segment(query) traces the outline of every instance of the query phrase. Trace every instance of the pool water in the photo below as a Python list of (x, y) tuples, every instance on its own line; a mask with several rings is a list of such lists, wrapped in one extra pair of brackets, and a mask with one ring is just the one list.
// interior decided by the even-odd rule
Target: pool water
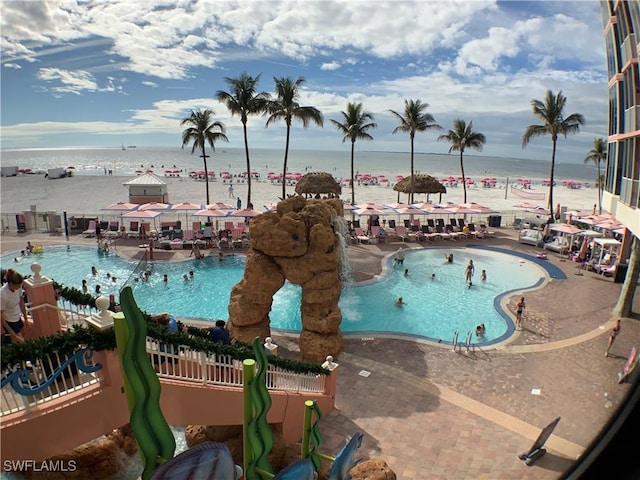
[[(430, 248), (408, 250), (403, 266), (394, 266), (390, 257), (386, 261), (386, 271), (379, 281), (344, 288), (340, 302), (343, 318), (341, 328), (344, 333), (386, 333), (413, 335), (437, 341), (450, 342), (456, 329), (461, 340), (481, 322), (486, 326), (485, 338), (478, 339), (473, 334), (472, 343), (489, 342), (504, 337), (513, 327), (512, 321), (500, 314), (494, 306), (505, 292), (533, 287), (544, 278), (544, 272), (539, 266), (512, 255), (480, 249), (455, 248), (451, 249)], [(209, 320), (228, 318), (227, 304), (232, 287), (243, 278), (245, 257), (228, 255), (223, 262), (216, 257), (187, 261), (148, 263), (153, 273), (149, 281), (132, 282), (135, 297), (141, 309), (151, 313), (170, 311), (176, 316)], [(15, 254), (1, 256), (2, 267), (15, 269), (24, 274), (31, 274), (30, 263), (37, 262), (42, 265), (42, 274), (66, 286), (80, 288), (82, 280), (86, 278), (90, 293), (94, 293), (95, 285), (100, 284), (102, 295), (117, 294), (137, 264), (123, 259), (112, 253), (104, 255), (89, 246), (46, 247), (44, 253), (21, 258), (19, 263), (14, 262)], [(272, 328), (298, 332), (301, 328), (300, 314), (301, 290), (299, 286), (287, 283), (275, 296), (270, 314)], [(469, 259), (473, 259), (476, 268), (472, 287), (468, 288), (463, 274)], [(445, 253), (453, 253), (454, 261), (451, 265), (444, 260)], [(405, 305), (401, 307), (395, 306), (395, 300), (402, 295)], [(480, 271), (487, 271), (487, 282), (480, 282)], [(192, 270), (193, 278), (185, 281), (182, 276)], [(91, 274), (91, 265), (99, 271), (95, 276)], [(168, 274), (168, 284), (163, 282), (163, 274)], [(115, 283), (107, 274), (117, 277)]]

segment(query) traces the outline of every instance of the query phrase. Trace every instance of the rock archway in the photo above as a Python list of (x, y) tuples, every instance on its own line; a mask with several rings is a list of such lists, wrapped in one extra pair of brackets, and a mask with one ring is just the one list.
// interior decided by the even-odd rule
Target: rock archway
[(243, 342), (251, 342), (257, 336), (264, 338), (270, 335), (270, 312), (274, 294), (284, 285), (285, 279), (294, 284), (300, 285), (302, 289), (301, 315), (302, 329), (299, 339), (299, 346), (302, 358), (307, 361), (322, 362), (328, 354), (336, 357), (342, 349), (343, 339), (339, 327), (342, 317), (338, 303), (342, 290), (339, 240), (333, 225), (335, 218), (343, 216), (342, 202), (338, 199), (321, 200), (293, 197), (278, 203), (277, 212), (267, 212), (252, 219), (250, 225), (251, 246), (247, 254), (244, 278), (231, 290), (229, 306), (229, 328), (233, 336)]

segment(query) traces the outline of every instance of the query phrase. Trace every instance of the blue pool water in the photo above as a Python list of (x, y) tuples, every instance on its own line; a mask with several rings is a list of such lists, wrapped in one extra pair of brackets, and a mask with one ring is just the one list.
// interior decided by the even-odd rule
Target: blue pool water
[[(340, 302), (343, 318), (341, 328), (343, 332), (381, 332), (419, 336), (434, 340), (451, 341), (454, 331), (459, 330), (461, 339), (481, 322), (486, 325), (485, 343), (504, 337), (514, 326), (497, 311), (494, 304), (506, 292), (523, 289), (539, 284), (544, 277), (544, 271), (532, 262), (507, 254), (480, 249), (455, 248), (451, 249), (429, 248), (408, 251), (403, 266), (394, 267), (390, 258), (386, 263), (386, 273), (381, 281), (344, 288)], [(134, 282), (134, 294), (140, 308), (150, 313), (169, 311), (176, 316), (211, 320), (228, 318), (227, 306), (231, 288), (242, 279), (244, 268), (244, 256), (226, 256), (222, 263), (215, 256), (204, 259), (165, 263), (150, 263), (153, 274), (149, 282)], [(35, 260), (42, 265), (42, 274), (64, 285), (80, 288), (82, 279), (86, 279), (92, 294), (97, 283), (101, 285), (102, 295), (117, 294), (136, 265), (113, 254), (104, 255), (89, 247), (70, 246), (66, 247), (47, 247), (43, 254), (34, 254), (15, 263), (14, 254), (2, 256), (2, 267), (15, 269), (24, 274), (31, 274), (30, 267)], [(301, 288), (287, 283), (275, 296), (270, 316), (272, 328), (299, 332), (301, 327), (300, 316)], [(464, 279), (464, 271), (469, 259), (473, 259), (476, 268), (472, 287), (468, 288)], [(454, 254), (454, 264), (444, 262), (444, 253)], [(184, 281), (182, 276), (191, 270), (195, 273), (192, 280)], [(397, 308), (394, 301), (401, 295), (406, 305)], [(487, 282), (480, 282), (480, 271), (487, 270)], [(95, 277), (91, 273), (92, 264), (99, 271)], [(166, 273), (170, 279), (165, 285), (161, 277)], [(118, 279), (114, 282), (106, 276), (107, 272)], [(410, 275), (403, 275), (406, 267)], [(435, 272), (435, 280), (430, 279)]]

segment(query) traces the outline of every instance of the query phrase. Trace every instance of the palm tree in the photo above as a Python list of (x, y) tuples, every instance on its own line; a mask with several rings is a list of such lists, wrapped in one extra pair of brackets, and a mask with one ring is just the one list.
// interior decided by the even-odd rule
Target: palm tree
[(292, 121), (295, 118), (301, 121), (305, 129), (311, 121), (320, 126), (323, 126), (323, 115), (317, 108), (310, 106), (300, 106), (299, 101), (300, 93), (299, 88), (305, 80), (302, 76), (294, 81), (290, 78), (278, 78), (274, 77), (276, 99), (269, 102), (267, 111), (270, 115), (266, 123), (267, 127), (278, 120), (283, 119), (287, 125), (282, 184), (282, 199), (286, 199), (286, 180), (288, 153), (290, 140), (290, 133)]
[(372, 122), (373, 118), (372, 114), (363, 110), (362, 103), (354, 103), (348, 102), (346, 112), (342, 110), (343, 124), (336, 120), (331, 119), (331, 121), (343, 135), (343, 144), (348, 138), (351, 143), (351, 184), (352, 194), (351, 203), (355, 206), (354, 158), (355, 143), (357, 139), (373, 140), (373, 137), (366, 131), (376, 128), (376, 124)]
[(182, 148), (193, 141), (191, 152), (193, 154), (198, 147), (201, 151), (204, 164), (206, 191), (206, 203), (210, 204), (209, 183), (207, 164), (207, 157), (204, 144), (208, 143), (213, 151), (215, 151), (215, 142), (219, 140), (229, 142), (225, 134), (225, 125), (219, 121), (212, 121), (212, 116), (216, 114), (208, 108), (204, 110), (191, 111), (190, 116), (185, 118), (181, 121), (181, 125), (190, 125), (182, 133)]
[(601, 138), (594, 138), (593, 150), (590, 150), (584, 160), (584, 163), (594, 162), (597, 166), (598, 172), (596, 184), (598, 195), (598, 214), (602, 214), (601, 196), (602, 198), (603, 181), (601, 180), (601, 176), (600, 166), (601, 162), (605, 162), (607, 158), (607, 145), (605, 139)]
[(532, 113), (544, 123), (541, 125), (532, 125), (528, 126), (522, 138), (522, 149), (526, 146), (532, 138), (549, 134), (552, 140), (552, 149), (550, 175), (548, 207), (550, 212), (553, 212), (553, 193), (554, 181), (555, 159), (558, 135), (562, 135), (566, 138), (567, 134), (579, 132), (579, 127), (585, 123), (583, 115), (575, 112), (564, 119), (563, 112), (566, 102), (566, 98), (560, 91), (555, 97), (551, 90), (547, 90), (544, 102), (535, 99), (531, 101)]
[[(400, 124), (394, 129), (392, 133), (403, 132), (409, 133), (411, 146), (411, 152), (410, 150), (411, 160), (410, 166), (411, 178), (414, 174), (414, 140), (416, 132), (420, 132), (433, 129), (442, 130), (441, 126), (435, 123), (434, 117), (430, 114), (424, 112), (429, 105), (418, 100), (409, 100), (405, 99), (404, 103), (405, 105), (403, 115), (393, 110), (388, 111), (399, 120)], [(413, 181), (409, 196), (410, 202), (414, 202)]]
[(225, 92), (220, 90), (216, 92), (216, 96), (219, 101), (225, 104), (232, 115), (239, 114), (243, 127), (243, 131), (246, 160), (246, 168), (248, 173), (247, 184), (247, 208), (251, 208), (251, 170), (247, 131), (247, 121), (249, 115), (261, 114), (265, 111), (270, 96), (267, 92), (256, 93), (256, 87), (261, 75), (254, 78), (244, 72), (237, 78), (223, 78), (230, 88), (230, 92)]
[(454, 128), (447, 133), (438, 137), (438, 141), (444, 140), (448, 141), (451, 145), (448, 152), (456, 151), (460, 151), (460, 165), (462, 177), (464, 196), (464, 203), (468, 202), (467, 201), (466, 180), (464, 170), (463, 159), (463, 155), (466, 148), (472, 148), (481, 152), (486, 140), (484, 134), (473, 131), (473, 123), (471, 122), (467, 125), (465, 121), (457, 118), (454, 122)]

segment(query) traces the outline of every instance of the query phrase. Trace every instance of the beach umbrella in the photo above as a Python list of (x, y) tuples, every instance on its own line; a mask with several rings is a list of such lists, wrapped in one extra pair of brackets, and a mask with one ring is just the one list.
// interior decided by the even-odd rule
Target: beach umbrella
[(172, 205), (171, 208), (172, 211), (185, 211), (185, 222), (189, 221), (186, 212), (191, 211), (197, 211), (203, 208), (202, 204), (198, 204), (189, 202), (183, 202), (181, 203)]
[(330, 173), (322, 172), (311, 172), (301, 177), (298, 181), (295, 187), (295, 192), (300, 195), (305, 194), (312, 194), (316, 195), (323, 194), (328, 194), (341, 195), (342, 189), (340, 185)]
[(355, 209), (366, 209), (370, 208), (375, 209), (379, 209), (381, 210), (385, 208), (385, 206), (381, 204), (373, 203), (360, 203), (362, 204), (357, 204), (355, 205)]
[(354, 212), (354, 213), (361, 216), (371, 215), (383, 215), (393, 213), (391, 212), (386, 212), (380, 209), (374, 208), (359, 208), (352, 211)]
[(586, 235), (583, 239), (578, 255), (578, 259), (583, 262), (586, 261), (586, 257), (588, 244), (588, 238)]
[(217, 209), (213, 209), (207, 208), (208, 209), (203, 209), (196, 212), (192, 214), (193, 216), (216, 217), (225, 217), (229, 215), (229, 213), (230, 212)]
[(398, 194), (403, 193), (409, 194), (412, 192), (415, 194), (447, 193), (446, 187), (435, 178), (429, 175), (421, 174), (407, 177), (401, 180), (393, 186), (393, 190), (399, 192)]
[(409, 206), (407, 207), (394, 209), (398, 214), (403, 215), (424, 215), (427, 213), (426, 212), (414, 206)]
[(129, 211), (137, 209), (140, 206), (137, 204), (126, 202), (117, 202), (119, 203), (112, 204), (105, 207), (100, 210), (106, 210)]
[[(407, 208), (411, 206), (410, 204), (398, 202), (394, 202), (396, 203), (385, 204), (385, 207), (390, 208), (395, 210), (396, 209)], [(421, 208), (416, 205), (412, 205), (416, 208)]]
[(131, 211), (121, 216), (124, 218), (135, 218), (145, 220), (153, 219), (154, 225), (154, 229), (157, 230), (156, 223), (156, 218), (164, 213), (162, 211), (146, 210), (142, 210), (138, 209), (138, 210)]
[(208, 209), (231, 210), (234, 209), (234, 208), (235, 207), (230, 204), (222, 202), (218, 202), (210, 204), (209, 204), (204, 207)]
[(574, 235), (582, 232), (582, 229), (570, 224), (565, 224), (559, 223), (561, 224), (552, 224), (550, 228), (555, 231), (561, 233), (565, 234)]
[(466, 203), (459, 205), (461, 206), (469, 208), (475, 210), (477, 214), (478, 213), (484, 214), (489, 213), (497, 213), (497, 211), (486, 206), (472, 202), (470, 203)]
[(240, 210), (233, 211), (228, 214), (228, 216), (235, 217), (255, 217), (262, 214), (264, 212), (262, 212), (252, 209), (245, 208)]
[(140, 205), (138, 210), (140, 211), (155, 210), (167, 210), (172, 206), (166, 203), (152, 202), (151, 202)]

